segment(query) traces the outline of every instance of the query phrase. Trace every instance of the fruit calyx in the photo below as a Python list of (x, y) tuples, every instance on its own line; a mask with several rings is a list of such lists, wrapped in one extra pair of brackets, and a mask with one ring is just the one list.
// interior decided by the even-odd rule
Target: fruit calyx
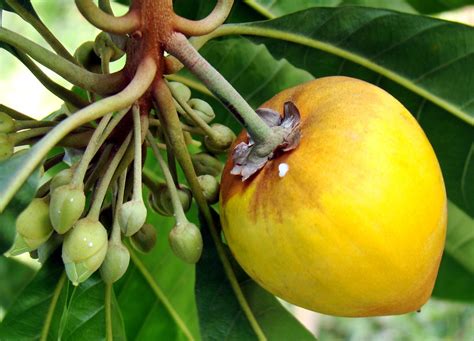
[(285, 152), (296, 148), (299, 144), (301, 137), (300, 123), (301, 119), (299, 111), (293, 102), (287, 101), (284, 105), (284, 112), (282, 118), (278, 112), (271, 109), (263, 108), (255, 110), (257, 113), (273, 131), (275, 138), (264, 143), (256, 143), (248, 133), (248, 142), (242, 142), (236, 145), (232, 153), (232, 157), (234, 164), (230, 174), (237, 175), (242, 175), (242, 182), (248, 179), (265, 165), (267, 161), (275, 157), (278, 152)]

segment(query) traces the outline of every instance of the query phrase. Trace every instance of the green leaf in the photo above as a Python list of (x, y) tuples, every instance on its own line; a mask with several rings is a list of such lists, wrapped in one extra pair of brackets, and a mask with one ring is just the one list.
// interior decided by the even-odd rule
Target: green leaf
[(411, 5), (421, 13), (432, 14), (451, 10), (465, 6), (472, 5), (474, 1), (470, 0), (432, 0), (428, 1), (424, 0), (407, 0)]
[[(10, 340), (17, 339), (39, 339), (43, 337), (49, 340), (58, 340), (105, 339), (106, 331), (106, 324), (104, 308), (105, 286), (97, 274), (78, 287), (74, 287), (67, 279), (62, 262), (58, 254), (47, 261), (29, 285), (26, 287), (8, 312), (0, 327), (0, 339)], [(112, 297), (112, 327), (114, 339), (126, 340), (120, 315), (117, 309), (117, 305)]]
[[(149, 208), (147, 222), (156, 227), (157, 231), (157, 242), (154, 249), (149, 254), (141, 254), (133, 248), (129, 248), (132, 255), (130, 267), (123, 279), (116, 284), (117, 299), (123, 315), (128, 340), (140, 339), (147, 340), (159, 339), (168, 340), (176, 340), (199, 339), (199, 330), (194, 293), (194, 266), (184, 263), (173, 254), (168, 244), (168, 234), (174, 224), (174, 219), (159, 216)], [(149, 157), (147, 167), (154, 173), (158, 173), (156, 163)], [(196, 210), (193, 206), (193, 212), (190, 216), (196, 216)]]
[[(33, 172), (2, 213), (0, 213), (0, 254), (3, 254), (12, 244), (15, 234), (15, 224), (17, 216), (27, 207), (34, 197), (39, 183), (40, 175), (39, 168), (34, 172)], [(26, 153), (19, 153), (14, 155), (9, 159), (0, 163), (0, 188), (5, 188), (9, 180), (8, 174), (9, 176), (22, 163), (24, 159), (28, 157)]]
[[(231, 287), (219, 258), (215, 245), (210, 235), (209, 228), (201, 223), (204, 244), (203, 255), (196, 267), (196, 297), (201, 328), (201, 335), (203, 340), (256, 340), (257, 338), (243, 312)], [(315, 340), (314, 336), (299, 323), (278, 301), (274, 296), (264, 290), (247, 276), (234, 261), (234, 267), (238, 275), (240, 285), (246, 300), (258, 323), (268, 340)], [(231, 258), (230, 251), (226, 255)]]
[(433, 296), (445, 299), (474, 302), (474, 290), (472, 290), (474, 281), (474, 274), (469, 271), (465, 268), (451, 256), (447, 252), (443, 256), (434, 289)]
[[(0, 256), (0, 308), (5, 311), (8, 309), (17, 297), (20, 292), (35, 274), (35, 270), (23, 263), (13, 258), (8, 258), (4, 256)], [(2, 318), (0, 314), (0, 321)]]
[(267, 18), (274, 18), (299, 11), (314, 7), (327, 7), (350, 6), (354, 5), (389, 9), (409, 13), (416, 13), (413, 7), (404, 0), (303, 0), (283, 1), (261, 0), (250, 0), (245, 3)]

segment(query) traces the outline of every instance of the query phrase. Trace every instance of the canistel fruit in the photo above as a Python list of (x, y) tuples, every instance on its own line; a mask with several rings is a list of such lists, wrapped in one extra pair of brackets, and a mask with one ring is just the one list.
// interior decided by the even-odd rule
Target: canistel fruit
[[(220, 196), (221, 219), (226, 240), (237, 260), (251, 277), (272, 293), (294, 304), (325, 314), (356, 317), (401, 314), (418, 310), (430, 297), (437, 274), (444, 245), (447, 220), (447, 202), (442, 174), (432, 147), (415, 119), (396, 99), (382, 89), (363, 81), (345, 77), (326, 77), (281, 92), (261, 106), (282, 113), (285, 101), (293, 101), (301, 115), (301, 143), (296, 149), (276, 156), (257, 173), (246, 181), (229, 173), (234, 164), (230, 156), (223, 173)], [(243, 131), (233, 145), (247, 140), (247, 135)]]

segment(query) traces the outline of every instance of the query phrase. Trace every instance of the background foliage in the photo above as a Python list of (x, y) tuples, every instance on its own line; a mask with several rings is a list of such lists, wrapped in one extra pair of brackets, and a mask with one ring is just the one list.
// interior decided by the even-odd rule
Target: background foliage
[[(441, 164), (450, 201), (447, 244), (434, 294), (438, 298), (460, 302), (456, 304), (431, 301), (420, 314), (367, 319), (348, 319), (320, 316), (316, 318), (318, 326), (310, 326), (322, 338), (373, 340), (378, 338), (403, 339), (408, 337), (468, 339), (474, 330), (474, 181), (474, 29), (465, 25), (447, 22), (418, 14), (433, 14), (471, 4), (469, 0), (434, 1), (334, 0), (311, 0), (277, 1), (237, 1), (228, 22), (249, 22), (205, 44), (200, 51), (237, 89), (255, 107), (282, 89), (318, 77), (339, 74), (365, 79), (384, 88), (400, 100), (417, 118), (434, 147)], [(119, 339), (186, 339), (186, 335), (204, 339), (251, 339), (254, 334), (234, 298), (203, 226), (206, 245), (204, 256), (196, 268), (184, 264), (174, 257), (167, 244), (167, 234), (172, 225), (171, 219), (154, 215), (149, 218), (158, 231), (158, 245), (150, 255), (132, 254), (133, 264), (125, 277), (114, 288), (116, 298), (112, 301), (114, 334)], [(35, 270), (21, 262), (0, 257), (0, 306), (7, 314), (0, 326), (0, 339), (37, 338), (44, 334), (50, 339), (102, 338), (104, 334), (104, 286), (96, 276), (76, 289), (61, 277), (60, 267), (54, 257), (32, 278)], [(279, 302), (250, 280), (235, 264), (244, 293), (262, 328), (273, 341), (298, 335), (298, 339), (312, 339), (311, 335), (283, 309)], [(93, 39), (95, 34), (70, 3), (32, 1), (39, 14), (72, 52), (84, 39)], [(184, 71), (173, 77), (191, 86), (194, 95), (206, 99), (218, 110), (218, 120), (239, 130), (237, 124), (191, 75)], [(176, 11), (190, 18), (201, 18), (211, 10), (212, 1), (174, 1)], [(5, 13), (5, 26), (23, 34), (27, 24), (11, 26)], [(2, 225), (12, 225), (11, 215), (1, 214)], [(148, 161), (147, 168), (159, 176), (156, 165)], [(199, 217), (194, 207), (191, 217), (197, 222)], [(11, 58), (7, 53), (2, 50), (0, 58)], [(37, 41), (41, 41), (35, 33), (30, 35)], [(1, 97), (1, 103), (8, 103), (6, 97)], [(3, 80), (2, 88), (11, 85)], [(15, 199), (29, 201), (23, 196)]]

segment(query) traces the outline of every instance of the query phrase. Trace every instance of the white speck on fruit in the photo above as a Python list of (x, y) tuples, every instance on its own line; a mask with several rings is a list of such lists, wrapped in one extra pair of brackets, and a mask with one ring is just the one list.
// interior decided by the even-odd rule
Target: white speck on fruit
[(279, 172), (279, 177), (284, 177), (287, 173), (289, 169), (289, 168), (288, 164), (284, 163), (280, 163), (282, 164), (279, 164), (278, 168)]
[(88, 247), (93, 247), (93, 243), (91, 242), (89, 242), (88, 245)]

